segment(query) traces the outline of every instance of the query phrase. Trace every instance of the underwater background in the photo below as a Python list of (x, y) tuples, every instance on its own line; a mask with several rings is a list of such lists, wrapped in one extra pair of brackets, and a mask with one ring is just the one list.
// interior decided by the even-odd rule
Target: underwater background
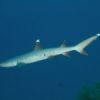
[[(100, 0), (0, 0), (0, 62), (11, 57), (15, 56), (34, 50), (34, 47), (36, 39), (40, 39), (42, 48), (46, 48), (60, 46), (65, 39), (67, 41), (66, 45), (69, 46), (75, 45), (81, 41), (100, 32)], [(85, 85), (90, 86), (95, 83), (100, 81), (100, 39), (97, 40), (87, 47), (86, 51), (90, 54), (88, 57), (81, 55), (76, 52), (69, 53), (70, 58), (65, 57), (61, 55), (51, 59), (42, 61), (37, 63), (30, 64), (22, 67), (5, 69), (6, 68), (0, 68), (0, 100), (75, 100), (81, 89)]]

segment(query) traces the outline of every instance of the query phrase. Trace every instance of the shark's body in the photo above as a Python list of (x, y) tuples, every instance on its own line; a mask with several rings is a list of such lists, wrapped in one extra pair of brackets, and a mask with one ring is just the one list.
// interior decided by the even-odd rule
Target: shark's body
[(36, 40), (35, 50), (32, 51), (28, 53), (15, 57), (4, 62), (0, 64), (0, 67), (5, 67), (10, 68), (8, 67), (13, 67), (17, 66), (21, 64), (28, 64), (36, 62), (50, 58), (58, 55), (62, 54), (66, 56), (68, 56), (68, 52), (74, 51), (74, 50), (82, 54), (88, 55), (86, 54), (88, 53), (84, 52), (84, 48), (89, 45), (92, 41), (96, 40), (100, 35), (100, 34), (96, 34), (96, 35), (89, 38), (83, 41), (77, 45), (75, 46), (69, 47), (65, 46), (65, 42), (59, 47), (55, 48), (41, 49), (40, 46), (40, 41), (38, 40)]

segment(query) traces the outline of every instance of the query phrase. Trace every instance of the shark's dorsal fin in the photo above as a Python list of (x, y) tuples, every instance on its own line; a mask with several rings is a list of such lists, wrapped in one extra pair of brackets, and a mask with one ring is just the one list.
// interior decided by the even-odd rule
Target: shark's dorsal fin
[(66, 42), (66, 41), (65, 39), (61, 45), (61, 47), (67, 47)]
[(40, 50), (41, 48), (40, 41), (41, 40), (37, 39), (35, 45), (34, 50)]

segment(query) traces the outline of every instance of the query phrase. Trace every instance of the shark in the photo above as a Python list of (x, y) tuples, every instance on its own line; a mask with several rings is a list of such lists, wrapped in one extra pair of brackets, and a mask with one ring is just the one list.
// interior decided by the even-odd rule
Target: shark
[(69, 57), (69, 52), (75, 51), (79, 52), (79, 53), (87, 56), (88, 54), (89, 53), (85, 52), (85, 48), (95, 40), (99, 37), (100, 37), (100, 33), (97, 34), (92, 36), (88, 38), (73, 46), (68, 46), (66, 45), (66, 41), (64, 40), (62, 44), (60, 46), (56, 47), (43, 49), (41, 46), (40, 40), (38, 38), (36, 41), (34, 48), (35, 49), (27, 53), (17, 56), (16, 56), (5, 61), (0, 63), (0, 67), (8, 68), (15, 67), (21, 65), (25, 65), (41, 61), (47, 59), (54, 57), (58, 55), (63, 55)]

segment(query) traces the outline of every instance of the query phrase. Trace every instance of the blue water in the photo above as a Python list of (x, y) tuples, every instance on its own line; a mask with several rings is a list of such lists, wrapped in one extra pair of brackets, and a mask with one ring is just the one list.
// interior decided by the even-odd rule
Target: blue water
[[(62, 42), (66, 39), (68, 46), (77, 44), (79, 42), (91, 36), (100, 32), (100, 1), (98, 0), (47, 0), (49, 1), (41, 0), (1, 0), (0, 3), (0, 62), (13, 56), (16, 56), (34, 49), (35, 40), (39, 38), (41, 40), (41, 44), (42, 48), (60, 46)], [(8, 69), (0, 68), (0, 100), (75, 100), (82, 86), (87, 85), (91, 85), (96, 82), (100, 82), (100, 39), (98, 39), (93, 43), (86, 49), (89, 54), (88, 58), (75, 52), (70, 53), (70, 58), (63, 57), (62, 55), (51, 59), (18, 68), (14, 68)]]

